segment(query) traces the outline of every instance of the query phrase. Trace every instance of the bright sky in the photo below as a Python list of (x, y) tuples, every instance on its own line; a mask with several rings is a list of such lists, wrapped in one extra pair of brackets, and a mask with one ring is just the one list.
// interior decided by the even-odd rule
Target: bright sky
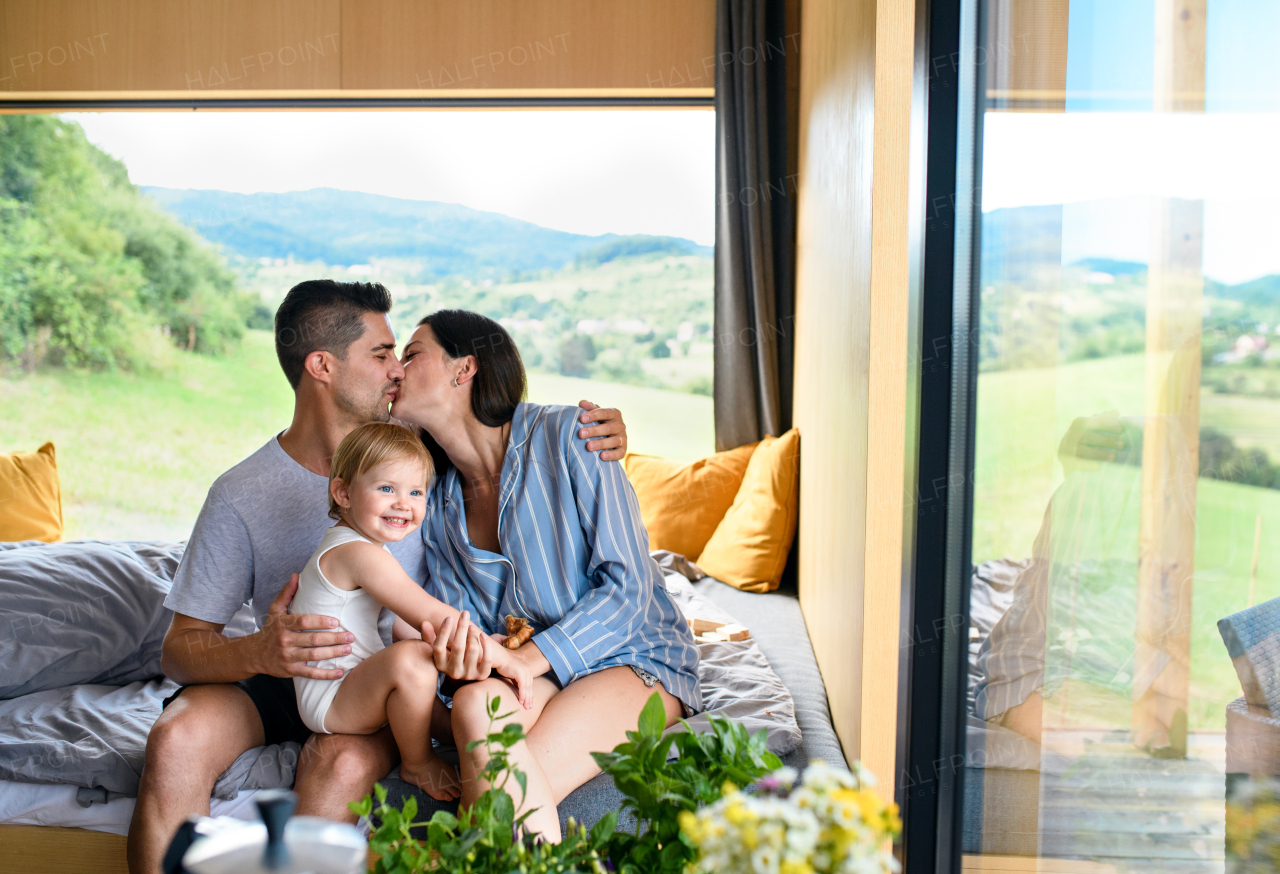
[(1147, 262), (1151, 242), (1147, 208), (1152, 195), (1205, 200), (1204, 275), (1233, 284), (1280, 271), (1280, 200), (1280, 175), (1275, 168), (1275, 144), (1280, 141), (1280, 112), (1237, 113), (1068, 112), (1064, 113), (986, 113), (982, 201), (984, 210), (1032, 204), (1075, 204), (1094, 201), (1087, 220), (1075, 209), (1077, 220), (1064, 226), (1064, 262), (1090, 256)]
[(126, 163), (134, 184), (247, 193), (291, 191), (327, 187), (412, 199), (457, 203), (522, 219), (547, 227), (591, 235), (606, 233), (672, 235), (710, 246), (714, 238), (714, 113), (708, 110), (520, 111), (73, 113), (63, 117), (80, 123), (91, 141)]

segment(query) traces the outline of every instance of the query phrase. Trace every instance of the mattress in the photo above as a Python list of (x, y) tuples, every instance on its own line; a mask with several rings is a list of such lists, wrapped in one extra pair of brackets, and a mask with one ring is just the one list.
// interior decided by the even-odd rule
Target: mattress
[[(0, 824), (75, 827), (127, 836), (135, 802), (135, 798), (118, 798), (106, 803), (95, 803), (83, 808), (77, 801), (77, 787), (69, 785), (40, 784), (0, 781)], [(255, 822), (259, 818), (254, 798), (260, 790), (248, 790), (240, 793), (235, 799), (227, 801), (212, 799), (211, 814), (215, 816), (227, 816)]]

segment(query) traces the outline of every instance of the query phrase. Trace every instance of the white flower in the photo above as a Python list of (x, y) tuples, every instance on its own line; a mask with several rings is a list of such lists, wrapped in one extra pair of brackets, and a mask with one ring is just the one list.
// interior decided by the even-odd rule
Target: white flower
[(778, 852), (773, 847), (760, 847), (752, 854), (751, 859), (752, 868), (755, 874), (778, 874), (780, 861)]

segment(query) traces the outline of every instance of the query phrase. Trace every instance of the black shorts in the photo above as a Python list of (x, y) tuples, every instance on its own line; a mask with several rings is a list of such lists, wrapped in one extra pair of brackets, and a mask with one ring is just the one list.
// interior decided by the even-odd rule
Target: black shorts
[[(292, 679), (259, 674), (233, 684), (244, 691), (251, 699), (262, 721), (266, 745), (293, 741), (304, 743), (311, 733), (302, 720), (298, 710), (294, 684)], [(182, 686), (162, 702), (162, 710), (173, 701), (188, 687)]]

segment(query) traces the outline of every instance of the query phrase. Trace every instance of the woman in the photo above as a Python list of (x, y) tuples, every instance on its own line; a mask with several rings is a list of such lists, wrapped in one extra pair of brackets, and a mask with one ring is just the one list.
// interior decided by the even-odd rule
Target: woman
[(600, 463), (574, 438), (578, 410), (522, 403), (527, 382), (518, 350), (504, 329), (489, 318), (465, 311), (445, 309), (424, 318), (403, 351), (404, 378), (391, 415), (425, 429), (440, 479), (430, 493), (423, 531), (430, 572), (427, 591), (469, 615), (486, 633), (502, 634), (507, 613), (528, 619), (535, 636), (517, 651), (535, 673), (533, 709), (515, 708), (513, 690), (478, 661), (470, 636), (447, 623), (437, 636), (437, 662), (443, 673), (480, 678), (454, 692), (451, 725), (461, 758), (462, 804), (471, 804), (486, 787), (475, 778), (487, 759), (483, 747), (467, 753), (467, 744), (489, 732), (487, 700), (499, 696), (529, 737), (510, 752), (514, 764), (527, 774), (527, 790), (518, 810), (536, 809), (526, 825), (552, 841), (561, 837), (556, 804), (599, 772), (589, 752), (611, 750), (636, 724), (641, 709), (655, 690), (662, 696), (669, 725), (701, 708), (696, 645), (687, 623), (664, 587), (658, 565), (651, 559), (635, 495), (620, 464)]

